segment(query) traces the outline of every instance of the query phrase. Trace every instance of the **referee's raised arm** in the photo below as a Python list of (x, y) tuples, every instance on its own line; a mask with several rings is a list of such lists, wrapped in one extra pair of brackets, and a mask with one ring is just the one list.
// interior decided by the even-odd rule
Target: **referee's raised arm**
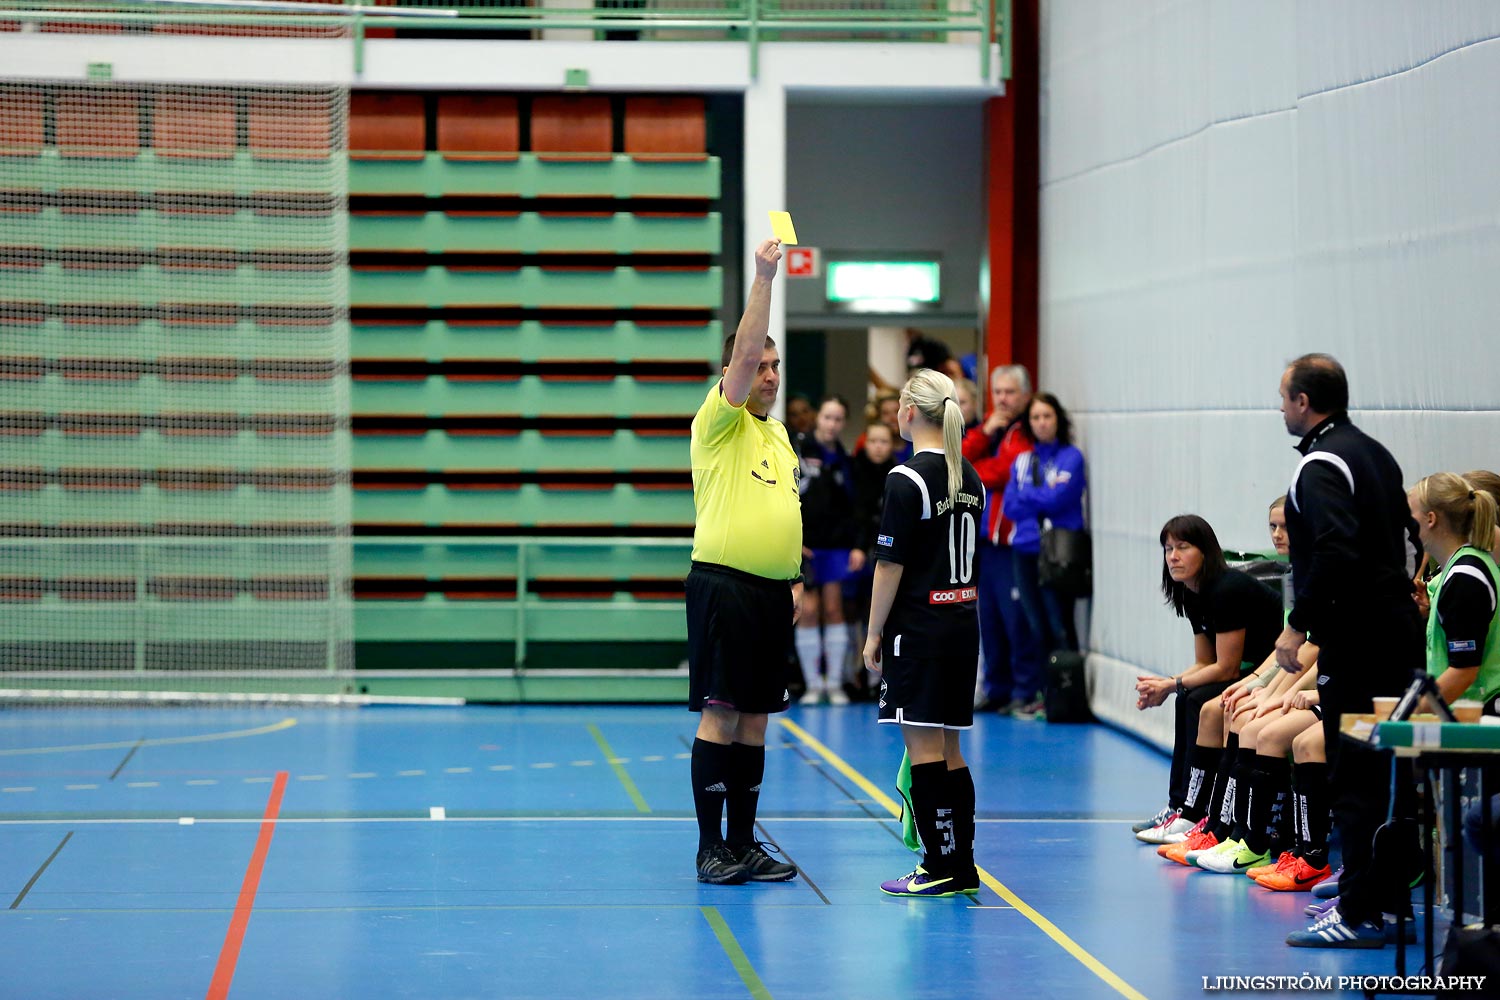
[(779, 240), (771, 239), (761, 243), (755, 252), (755, 275), (750, 290), (744, 314), (737, 328), (732, 355), (722, 383), (723, 397), (732, 405), (737, 407), (745, 403), (749, 395), (762, 359), (769, 323), (772, 283), (776, 275), (782, 254)]

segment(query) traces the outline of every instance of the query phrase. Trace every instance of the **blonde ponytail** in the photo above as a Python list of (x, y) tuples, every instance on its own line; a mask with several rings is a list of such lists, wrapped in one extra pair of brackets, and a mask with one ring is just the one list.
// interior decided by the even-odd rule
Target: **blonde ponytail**
[(1495, 496), (1486, 490), (1477, 488), (1467, 479), (1452, 473), (1441, 472), (1431, 475), (1420, 481), (1416, 488), (1417, 499), (1423, 510), (1437, 514), (1449, 529), (1476, 549), (1487, 550), (1493, 545), (1497, 516), (1497, 501)]
[(943, 429), (944, 453), (948, 476), (948, 494), (950, 502), (955, 503), (962, 486), (962, 445), (964, 418), (956, 397), (956, 389), (951, 378), (943, 373), (929, 369), (919, 369), (909, 379), (902, 391), (902, 397), (915, 405), (919, 415), (934, 426)]

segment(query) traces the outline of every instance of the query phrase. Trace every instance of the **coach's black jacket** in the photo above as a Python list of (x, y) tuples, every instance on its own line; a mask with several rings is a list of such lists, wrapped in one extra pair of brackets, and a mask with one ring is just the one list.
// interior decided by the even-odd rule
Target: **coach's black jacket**
[(1403, 601), (1410, 603), (1418, 549), (1416, 524), (1410, 515), (1400, 467), (1386, 448), (1350, 423), (1347, 412), (1327, 417), (1296, 446), (1303, 455), (1287, 492), (1286, 519), (1295, 596), (1289, 623), (1296, 630), (1315, 634), (1355, 623), (1361, 616), (1378, 615)]

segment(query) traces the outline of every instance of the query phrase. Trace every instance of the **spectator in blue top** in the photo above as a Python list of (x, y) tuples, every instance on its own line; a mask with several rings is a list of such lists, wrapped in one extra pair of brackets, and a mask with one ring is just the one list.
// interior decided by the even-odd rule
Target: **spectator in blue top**
[[(1084, 455), (1071, 442), (1071, 423), (1065, 409), (1055, 395), (1043, 392), (1033, 395), (1025, 413), (1035, 442), (1034, 450), (1016, 457), (1003, 501), (1003, 513), (1017, 525), (1011, 547), (1021, 607), (1044, 652), (1079, 649), (1074, 620), (1074, 598), (1039, 583), (1038, 562), (1043, 525), (1079, 530), (1084, 527), (1083, 497), (1086, 486)], [(1041, 699), (1035, 690), (1029, 690), (1028, 716), (1035, 717), (1041, 710)]]

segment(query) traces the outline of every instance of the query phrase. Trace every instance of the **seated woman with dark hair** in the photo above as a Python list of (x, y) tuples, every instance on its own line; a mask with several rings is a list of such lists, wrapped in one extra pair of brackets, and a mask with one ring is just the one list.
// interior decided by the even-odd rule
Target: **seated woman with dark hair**
[(1196, 823), (1180, 814), (1189, 797), (1189, 753), (1197, 741), (1196, 729), (1204, 703), (1218, 696), (1245, 671), (1262, 662), (1271, 653), (1282, 626), (1283, 615), (1280, 596), (1244, 573), (1229, 568), (1212, 527), (1201, 517), (1189, 514), (1172, 518), (1164, 525), (1159, 536), (1163, 552), (1162, 589), (1166, 602), (1193, 627), (1196, 657), (1192, 666), (1176, 676), (1140, 675), (1137, 680), (1138, 710), (1161, 706), (1170, 694), (1177, 694), (1173, 753), (1168, 805), (1136, 832), (1138, 840), (1159, 845), (1184, 838)]

